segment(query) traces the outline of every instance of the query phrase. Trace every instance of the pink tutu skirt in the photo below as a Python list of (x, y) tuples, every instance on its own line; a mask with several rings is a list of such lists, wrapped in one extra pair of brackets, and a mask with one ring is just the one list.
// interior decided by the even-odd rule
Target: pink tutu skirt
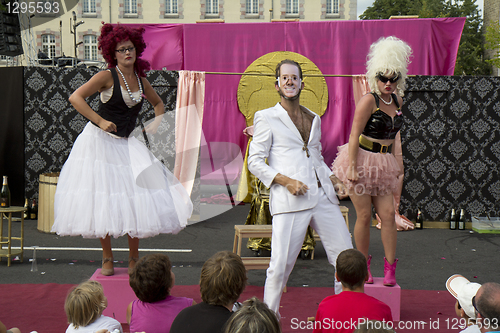
[(348, 190), (350, 195), (355, 194), (361, 195), (366, 194), (373, 196), (382, 196), (393, 193), (396, 189), (398, 185), (398, 176), (400, 172), (400, 168), (393, 154), (389, 153), (385, 154), (369, 152), (361, 148), (358, 149), (357, 169), (359, 177), (357, 182), (353, 183), (347, 179), (347, 172), (349, 165), (348, 143), (339, 147), (337, 156), (332, 165), (332, 170), (338, 179), (342, 181)]

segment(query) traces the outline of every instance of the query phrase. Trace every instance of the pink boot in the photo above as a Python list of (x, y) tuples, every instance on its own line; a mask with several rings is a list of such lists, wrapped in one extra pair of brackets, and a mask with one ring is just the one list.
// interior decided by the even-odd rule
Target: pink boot
[(368, 257), (367, 263), (368, 275), (368, 280), (364, 283), (369, 284), (373, 284), (374, 282), (370, 269), (370, 265), (372, 257), (370, 254)]
[(396, 282), (395, 272), (398, 259), (397, 258), (395, 259), (393, 265), (389, 264), (386, 258), (384, 258), (384, 277), (383, 284), (386, 286), (393, 286), (397, 283)]

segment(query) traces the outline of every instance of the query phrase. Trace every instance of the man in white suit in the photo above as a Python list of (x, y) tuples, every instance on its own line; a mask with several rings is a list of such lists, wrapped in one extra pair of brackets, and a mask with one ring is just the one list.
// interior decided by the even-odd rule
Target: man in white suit
[[(337, 255), (342, 251), (352, 247), (351, 238), (340, 210), (334, 186), (342, 192), (343, 186), (325, 163), (321, 154), (321, 122), (319, 116), (300, 105), (300, 93), (304, 86), (301, 67), (298, 63), (288, 59), (280, 62), (276, 68), (276, 80), (275, 87), (282, 99), (273, 107), (256, 112), (254, 118), (254, 135), (250, 147), (248, 162), (248, 169), (270, 189), (270, 211), (273, 217), (272, 226), (271, 260), (267, 273), (264, 294), (264, 302), (273, 310), (278, 313), (281, 296), (301, 248), (308, 224), (312, 226), (320, 236), (330, 264), (335, 265)], [(336, 283), (336, 290), (341, 291), (340, 283)]]

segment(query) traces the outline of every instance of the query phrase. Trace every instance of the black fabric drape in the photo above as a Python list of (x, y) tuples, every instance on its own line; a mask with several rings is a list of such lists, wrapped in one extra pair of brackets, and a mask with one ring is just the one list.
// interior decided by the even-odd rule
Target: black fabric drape
[(0, 89), (2, 96), (0, 110), (0, 176), (7, 175), (11, 194), (11, 205), (24, 206), (24, 131), (23, 108), (23, 67), (0, 67)]

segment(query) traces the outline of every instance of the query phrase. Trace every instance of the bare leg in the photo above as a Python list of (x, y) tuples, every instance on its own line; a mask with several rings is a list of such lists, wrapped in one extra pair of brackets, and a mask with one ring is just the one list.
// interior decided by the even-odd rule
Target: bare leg
[(108, 234), (105, 238), (101, 238), (100, 240), (103, 251), (103, 258), (102, 265), (101, 274), (108, 276), (114, 274), (113, 259), (112, 249), (111, 246), (111, 239), (109, 235)]
[[(108, 234), (105, 238), (101, 238), (100, 240), (103, 251), (103, 258), (111, 258), (113, 257), (111, 245), (111, 239), (109, 235)], [(111, 264), (107, 268), (112, 268), (112, 261)]]
[(135, 264), (139, 257), (139, 238), (135, 238), (128, 235), (129, 253), (129, 270), (131, 270), (135, 265)]
[(379, 196), (373, 197), (373, 203), (377, 212), (381, 219), (382, 226), (381, 233), (382, 242), (384, 247), (385, 256), (389, 264), (393, 264), (395, 259), (397, 240), (397, 227), (395, 221), (394, 199), (392, 193), (384, 196)]
[(354, 229), (354, 238), (357, 249), (364, 254), (366, 258), (368, 258), (369, 252), (370, 232), (371, 214), (371, 209), (372, 197), (366, 194), (364, 195), (358, 195), (354, 194), (350, 196), (350, 197), (356, 211), (357, 218)]

